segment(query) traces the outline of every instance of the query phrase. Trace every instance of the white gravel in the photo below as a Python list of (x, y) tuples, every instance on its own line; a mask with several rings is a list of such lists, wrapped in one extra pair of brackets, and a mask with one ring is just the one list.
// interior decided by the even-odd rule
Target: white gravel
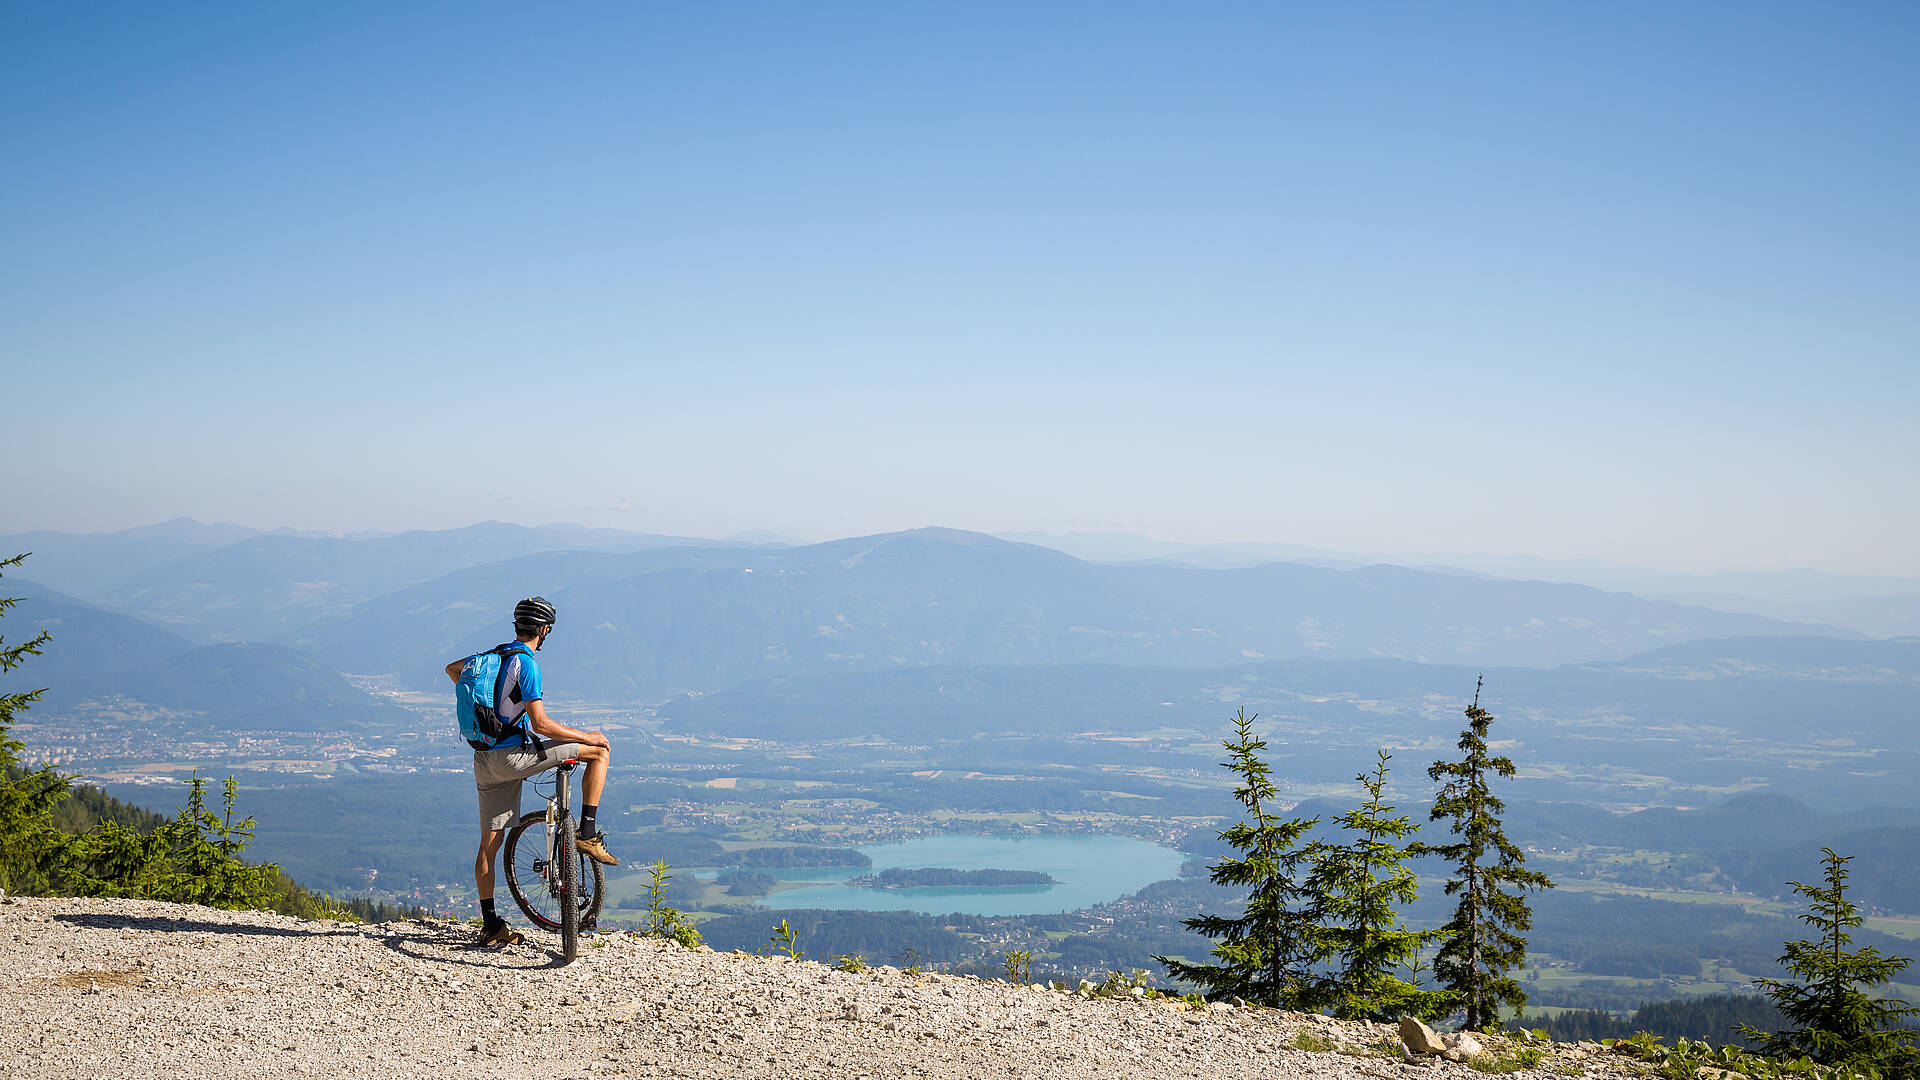
[[(1477, 1080), (1484, 1075), (1450, 1063), (1408, 1063), (1372, 1052), (1394, 1029), (1260, 1009), (1187, 1010), (1173, 1003), (1126, 999), (1096, 999), (963, 977), (911, 975), (885, 968), (853, 975), (810, 962), (704, 951), (619, 934), (594, 938), (572, 965), (559, 966), (557, 937), (528, 930), (528, 943), (496, 952), (472, 948), (473, 928), (440, 920), (358, 925), (140, 901), (0, 898), (0, 946), (7, 960), (0, 996), (0, 1080), (24, 1077), (435, 1077), (796, 1077), (1073, 1078), (1180, 1077), (1354, 1080)], [(1628, 1072), (1627, 1062), (1564, 1045), (1549, 1059), (1559, 1070), (1514, 1074), (1521, 1078)], [(1369, 1056), (1291, 1049), (1302, 1029)]]

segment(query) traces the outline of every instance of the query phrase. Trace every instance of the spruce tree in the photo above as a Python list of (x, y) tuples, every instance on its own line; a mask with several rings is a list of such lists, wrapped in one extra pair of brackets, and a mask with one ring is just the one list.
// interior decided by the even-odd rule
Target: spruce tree
[(74, 842), (72, 864), (66, 868), (67, 887), (77, 895), (141, 898), (229, 909), (269, 908), (286, 899), (277, 864), (249, 864), (241, 858), (257, 824), (254, 818), (235, 819), (238, 784), (232, 776), (225, 781), (224, 815), (206, 806), (205, 780), (195, 773), (188, 782), (188, 804), (159, 826), (146, 832), (104, 820)]
[(1269, 765), (1259, 756), (1268, 743), (1252, 736), (1251, 725), (1257, 718), (1240, 709), (1232, 719), (1236, 733), (1223, 744), (1230, 758), (1221, 764), (1239, 776), (1234, 797), (1245, 807), (1243, 820), (1218, 833), (1221, 839), (1243, 854), (1224, 857), (1210, 869), (1210, 879), (1219, 885), (1250, 889), (1240, 917), (1203, 915), (1185, 920), (1187, 928), (1215, 940), (1213, 964), (1192, 964), (1155, 955), (1172, 977), (1200, 987), (1211, 1000), (1235, 995), (1252, 1002), (1280, 1008), (1309, 1008), (1315, 983), (1307, 968), (1314, 956), (1313, 914), (1302, 905), (1304, 894), (1295, 876), (1305, 853), (1300, 841), (1319, 819), (1283, 818), (1273, 811), (1277, 793)]
[[(25, 744), (11, 737), (10, 731), (18, 716), (44, 695), (43, 689), (0, 693), (0, 893), (39, 892), (48, 888), (68, 839), (52, 825), (52, 809), (69, 794), (69, 780), (47, 765), (29, 770), (19, 760)], [(32, 637), (10, 647), (0, 635), (0, 677), (10, 673), (32, 655), (38, 655), (50, 636), (44, 629)], [(0, 560), (0, 571), (16, 567), (28, 556), (23, 554)], [(0, 616), (19, 603), (20, 597), (0, 597)]]
[(1402, 926), (1396, 909), (1417, 899), (1417, 880), (1405, 862), (1415, 851), (1406, 841), (1419, 828), (1405, 815), (1397, 815), (1383, 795), (1391, 755), (1381, 749), (1374, 771), (1356, 777), (1367, 795), (1359, 807), (1334, 819), (1352, 838), (1341, 844), (1318, 843), (1309, 848), (1306, 892), (1316, 900), (1321, 921), (1316, 936), (1321, 953), (1332, 966), (1324, 998), (1337, 1018), (1389, 1021), (1406, 1014), (1433, 1021), (1451, 1012), (1451, 994), (1423, 990), (1393, 974), (1394, 969), (1410, 966), (1420, 949), (1436, 937), (1439, 931), (1415, 931)]
[(1497, 1023), (1501, 1005), (1519, 1008), (1526, 1002), (1524, 991), (1507, 973), (1524, 965), (1526, 941), (1521, 934), (1530, 929), (1532, 916), (1524, 891), (1554, 887), (1545, 874), (1525, 869), (1525, 854), (1505, 836), (1500, 816), (1505, 804), (1490, 791), (1493, 777), (1511, 778), (1517, 770), (1509, 757), (1490, 755), (1487, 738), (1492, 716), (1478, 706), (1483, 680), (1477, 680), (1473, 703), (1464, 711), (1469, 724), (1459, 738), (1460, 760), (1435, 762), (1428, 770), (1429, 778), (1442, 781), (1429, 820), (1450, 819), (1453, 843), (1418, 846), (1418, 852), (1441, 855), (1454, 865), (1445, 893), (1459, 898), (1453, 917), (1441, 928), (1442, 944), (1434, 960), (1435, 977), (1465, 1012), (1465, 1029), (1481, 1029)]
[(1864, 924), (1857, 904), (1846, 897), (1847, 858), (1824, 846), (1825, 885), (1789, 882), (1794, 891), (1808, 898), (1809, 911), (1798, 917), (1818, 932), (1818, 939), (1787, 942), (1780, 962), (1798, 982), (1765, 978), (1755, 980), (1794, 1027), (1769, 1033), (1741, 1024), (1741, 1034), (1760, 1041), (1760, 1052), (1777, 1056), (1806, 1056), (1824, 1064), (1871, 1070), (1893, 1078), (1920, 1076), (1920, 1049), (1916, 1049), (1916, 1032), (1903, 1024), (1920, 1015), (1920, 1008), (1895, 1000), (1872, 997), (1861, 988), (1887, 984), (1911, 965), (1912, 959), (1883, 955), (1873, 946), (1850, 951), (1851, 930)]

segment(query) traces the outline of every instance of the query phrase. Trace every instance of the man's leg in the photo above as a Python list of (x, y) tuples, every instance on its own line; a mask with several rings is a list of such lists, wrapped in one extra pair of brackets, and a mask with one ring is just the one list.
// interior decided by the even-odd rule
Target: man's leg
[(586, 763), (586, 769), (582, 781), (583, 805), (598, 807), (604, 787), (610, 759), (610, 751), (605, 747), (580, 746), (577, 755), (578, 759)]
[(506, 836), (506, 830), (483, 829), (474, 867), (475, 880), (483, 915), (481, 946), (511, 945), (523, 941), (523, 936), (513, 929), (497, 914), (493, 895), (494, 889), (496, 856)]
[(483, 910), (490, 909), (494, 894), (496, 857), (506, 837), (505, 830), (483, 829), (474, 864), (474, 877), (478, 894), (483, 906)]
[(596, 817), (610, 762), (610, 752), (607, 748), (594, 746), (579, 746), (576, 754), (577, 758), (587, 764), (582, 780), (582, 800), (579, 842), (582, 851), (597, 861), (609, 865), (617, 863), (617, 859), (606, 849), (604, 840), (598, 831)]

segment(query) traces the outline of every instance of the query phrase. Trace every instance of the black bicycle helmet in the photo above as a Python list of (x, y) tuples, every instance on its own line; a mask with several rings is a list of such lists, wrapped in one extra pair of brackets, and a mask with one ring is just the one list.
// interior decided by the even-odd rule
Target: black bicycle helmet
[(557, 614), (555, 607), (542, 597), (536, 596), (521, 601), (515, 606), (513, 618), (516, 631), (532, 631), (555, 623)]

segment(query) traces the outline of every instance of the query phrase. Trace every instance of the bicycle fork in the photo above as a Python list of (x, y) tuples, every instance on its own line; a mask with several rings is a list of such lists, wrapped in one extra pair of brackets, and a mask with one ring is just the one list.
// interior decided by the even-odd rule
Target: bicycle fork
[[(547, 876), (549, 889), (556, 895), (560, 895), (563, 889), (563, 883), (558, 860), (557, 841), (560, 812), (557, 808), (563, 801), (562, 797), (556, 796), (556, 798), (547, 800), (545, 815), (545, 836)], [(561, 782), (565, 783), (565, 778), (562, 774)]]

